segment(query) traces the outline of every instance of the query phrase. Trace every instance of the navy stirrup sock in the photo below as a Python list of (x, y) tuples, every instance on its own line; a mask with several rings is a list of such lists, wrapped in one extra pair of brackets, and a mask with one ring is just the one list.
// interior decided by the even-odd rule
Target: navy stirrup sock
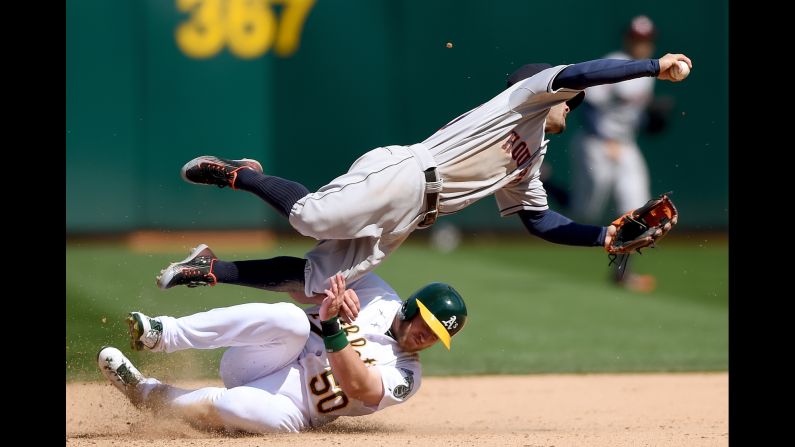
[(237, 178), (235, 182), (235, 188), (247, 191), (255, 194), (265, 201), (278, 211), (283, 216), (288, 217), (293, 206), (298, 200), (309, 194), (309, 190), (302, 184), (278, 177), (262, 174), (250, 169), (240, 169), (237, 173)]
[(213, 266), (213, 273), (219, 283), (232, 284), (251, 287), (273, 291), (292, 291), (296, 289), (303, 291), (304, 275), (306, 260), (301, 258), (283, 256), (270, 259), (228, 262), (216, 260)]

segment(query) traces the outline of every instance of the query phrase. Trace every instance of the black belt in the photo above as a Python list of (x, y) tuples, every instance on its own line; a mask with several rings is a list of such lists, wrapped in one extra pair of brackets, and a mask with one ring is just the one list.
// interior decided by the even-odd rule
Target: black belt
[(434, 224), (438, 216), (438, 208), (439, 196), (441, 189), (441, 185), (436, 168), (430, 168), (424, 171), (426, 183), (425, 189), (426, 197), (426, 203), (425, 216), (423, 220), (419, 225), (420, 228), (425, 228)]

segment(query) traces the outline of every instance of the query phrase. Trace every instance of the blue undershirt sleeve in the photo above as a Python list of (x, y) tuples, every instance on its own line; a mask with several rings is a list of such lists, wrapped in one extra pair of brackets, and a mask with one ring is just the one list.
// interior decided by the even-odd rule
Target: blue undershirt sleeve
[(656, 77), (659, 73), (660, 68), (658, 59), (631, 60), (617, 59), (599, 59), (570, 65), (561, 71), (551, 85), (553, 89), (565, 88), (579, 90), (598, 85), (616, 83), (641, 77)]
[(607, 227), (596, 226), (577, 223), (566, 217), (550, 209), (540, 211), (523, 210), (518, 212), (520, 219), (530, 233), (550, 242), (566, 245), (581, 246), (603, 246), (606, 234)]

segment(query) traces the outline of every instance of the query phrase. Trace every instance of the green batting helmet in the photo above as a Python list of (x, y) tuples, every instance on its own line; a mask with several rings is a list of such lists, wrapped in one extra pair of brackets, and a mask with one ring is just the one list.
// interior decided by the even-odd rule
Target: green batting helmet
[(399, 319), (404, 320), (410, 320), (419, 313), (423, 319), (448, 349), (450, 349), (450, 338), (462, 329), (467, 319), (467, 310), (462, 297), (453, 287), (444, 283), (436, 282), (427, 285), (417, 291), (404, 302), (399, 313)]

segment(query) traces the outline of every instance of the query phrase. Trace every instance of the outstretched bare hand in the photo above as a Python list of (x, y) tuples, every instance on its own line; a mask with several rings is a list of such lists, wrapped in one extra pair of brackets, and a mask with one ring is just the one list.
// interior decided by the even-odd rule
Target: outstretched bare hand
[(669, 53), (659, 59), (660, 69), (659, 75), (657, 77), (658, 79), (671, 81), (674, 82), (678, 82), (682, 79), (677, 79), (671, 76), (671, 68), (679, 61), (684, 61), (691, 70), (692, 68), (692, 61), (688, 57), (683, 54), (675, 54)]

